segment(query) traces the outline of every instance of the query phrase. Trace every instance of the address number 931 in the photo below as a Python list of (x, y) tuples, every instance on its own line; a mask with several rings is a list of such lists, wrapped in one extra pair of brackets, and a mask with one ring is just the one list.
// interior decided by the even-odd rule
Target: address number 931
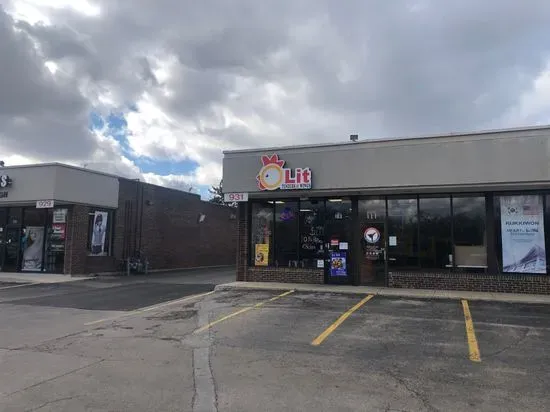
[(224, 201), (227, 202), (244, 202), (248, 201), (248, 193), (227, 193), (225, 194), (224, 195)]

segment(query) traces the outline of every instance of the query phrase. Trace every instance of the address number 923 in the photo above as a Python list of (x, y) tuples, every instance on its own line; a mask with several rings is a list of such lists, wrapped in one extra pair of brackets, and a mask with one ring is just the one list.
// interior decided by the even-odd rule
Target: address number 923
[(244, 202), (248, 201), (248, 193), (227, 193), (225, 194), (224, 195), (224, 201), (227, 202)]

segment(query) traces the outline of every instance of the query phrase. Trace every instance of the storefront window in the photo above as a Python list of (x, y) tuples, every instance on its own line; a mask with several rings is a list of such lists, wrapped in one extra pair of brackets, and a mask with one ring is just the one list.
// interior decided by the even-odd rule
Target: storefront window
[(450, 269), (452, 266), (452, 236), (451, 201), (450, 197), (421, 197), (419, 200), (419, 231), (420, 235), (419, 244), (419, 255), (421, 268), (428, 269)]
[(88, 227), (88, 256), (108, 256), (111, 252), (112, 218), (112, 212), (104, 210), (96, 210), (94, 209), (89, 212)]
[(267, 202), (256, 202), (251, 204), (251, 219), (250, 244), (251, 264), (257, 266), (268, 266), (273, 260), (272, 234), (273, 235), (274, 204)]
[(487, 265), (486, 226), (486, 220), (485, 197), (481, 196), (453, 196), (452, 201), (453, 208), (454, 238), (454, 261), (456, 268), (465, 268), (466, 270), (479, 269), (485, 269)]
[(289, 266), (298, 267), (298, 256), (299, 212), (297, 201), (275, 201), (275, 239), (274, 243), (275, 251), (275, 266)]
[(400, 198), (402, 199), (389, 198), (388, 201), (388, 263), (391, 268), (418, 268), (418, 211), (416, 198)]
[(543, 196), (539, 195), (512, 195), (498, 197), (495, 202), (498, 206), (497, 214), (500, 218), (500, 236), (501, 256), (501, 265), (503, 273), (526, 273), (547, 274), (545, 238)]
[(314, 201), (300, 201), (300, 266), (308, 268), (318, 268), (318, 260), (325, 260), (324, 249), (324, 201), (320, 200)]
[(25, 208), (23, 211), (23, 224), (21, 240), (21, 271), (42, 271), (43, 267), (44, 246), (46, 235), (45, 228), (47, 209)]

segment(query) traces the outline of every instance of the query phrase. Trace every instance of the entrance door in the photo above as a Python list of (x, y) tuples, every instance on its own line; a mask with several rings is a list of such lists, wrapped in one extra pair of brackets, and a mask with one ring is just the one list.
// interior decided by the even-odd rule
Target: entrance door
[(351, 283), (351, 250), (350, 243), (351, 239), (352, 205), (351, 200), (345, 199), (329, 199), (326, 203), (325, 234), (326, 257), (325, 274), (325, 283), (346, 284)]
[(385, 286), (387, 262), (386, 215), (386, 208), (385, 199), (372, 198), (368, 199), (359, 200), (359, 215), (361, 235), (361, 245), (362, 255), (360, 259), (360, 283), (363, 285), (370, 285)]
[(3, 257), (2, 272), (17, 272), (19, 265), (20, 247), (20, 243), (21, 229), (18, 227), (9, 227), (5, 229), (5, 235), (2, 250), (3, 248)]

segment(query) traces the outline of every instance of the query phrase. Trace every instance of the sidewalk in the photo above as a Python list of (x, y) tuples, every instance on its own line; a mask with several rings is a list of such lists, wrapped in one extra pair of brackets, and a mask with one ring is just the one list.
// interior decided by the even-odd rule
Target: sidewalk
[(62, 283), (78, 281), (88, 279), (93, 279), (90, 277), (74, 277), (70, 275), (53, 274), (37, 273), (16, 273), (2, 272), (0, 275), (0, 283), (4, 282), (9, 283), (24, 283), (22, 284), (31, 283)]
[(215, 291), (230, 290), (268, 290), (281, 291), (293, 289), (297, 291), (309, 292), (326, 293), (361, 294), (371, 294), (383, 296), (425, 299), (460, 299), (519, 303), (542, 304), (550, 304), (550, 295), (540, 295), (463, 291), (431, 290), (360, 286), (336, 285), (300, 284), (292, 283), (257, 282), (232, 282), (215, 286)]

